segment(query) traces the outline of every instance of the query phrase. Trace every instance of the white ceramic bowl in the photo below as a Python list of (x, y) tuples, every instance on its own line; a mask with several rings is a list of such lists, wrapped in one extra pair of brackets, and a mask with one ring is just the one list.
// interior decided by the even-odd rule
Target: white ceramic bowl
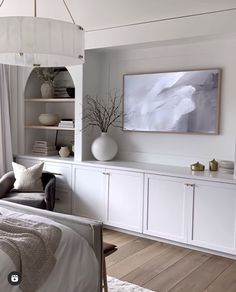
[(58, 124), (60, 121), (60, 119), (58, 115), (56, 114), (40, 114), (38, 118), (40, 123), (43, 125), (48, 126), (53, 126), (58, 125)]

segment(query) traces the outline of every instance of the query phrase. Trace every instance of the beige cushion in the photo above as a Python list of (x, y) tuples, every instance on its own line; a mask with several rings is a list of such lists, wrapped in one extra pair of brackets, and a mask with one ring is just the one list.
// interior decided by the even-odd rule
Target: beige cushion
[(24, 191), (30, 191), (39, 192), (43, 191), (43, 187), (42, 182), (41, 180), (44, 163), (40, 163), (28, 168), (24, 166), (14, 162), (12, 162), (13, 169), (15, 178), (16, 180), (14, 184), (14, 188), (15, 190)]

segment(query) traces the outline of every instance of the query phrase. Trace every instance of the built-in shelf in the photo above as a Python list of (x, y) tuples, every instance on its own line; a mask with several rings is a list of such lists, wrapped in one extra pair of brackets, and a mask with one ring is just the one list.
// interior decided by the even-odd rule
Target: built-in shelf
[(51, 103), (60, 103), (64, 102), (62, 103), (69, 102), (67, 103), (75, 102), (75, 98), (33, 98), (29, 99), (25, 99), (25, 102), (39, 102), (48, 103), (46, 102)]
[(38, 129), (54, 130), (73, 131), (76, 129), (74, 128), (69, 128), (54, 126), (50, 126), (34, 125), (26, 125), (25, 128)]
[[(40, 139), (49, 143), (49, 145), (54, 144), (53, 140), (59, 145), (71, 146), (75, 139), (75, 127), (74, 123), (57, 123), (64, 120), (74, 121), (75, 117), (76, 97), (74, 96), (74, 92), (69, 96), (68, 92), (65, 92), (66, 89), (74, 87), (72, 77), (65, 67), (65, 72), (60, 72), (55, 81), (55, 89), (62, 89), (47, 98), (42, 98), (40, 92), (41, 83), (33, 70), (26, 81), (25, 86), (23, 103), (24, 109), (23, 114), (24, 112), (24, 126), (24, 141), (22, 141), (22, 151), (25, 153), (31, 153), (35, 141)], [(56, 114), (58, 117), (58, 122), (53, 125), (41, 123), (38, 118), (42, 114)], [(54, 156), (60, 158), (59, 155)]]

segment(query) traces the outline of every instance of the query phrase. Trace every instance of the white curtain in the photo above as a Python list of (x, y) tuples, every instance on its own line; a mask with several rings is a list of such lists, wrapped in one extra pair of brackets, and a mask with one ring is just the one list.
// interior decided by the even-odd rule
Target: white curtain
[(0, 177), (5, 173), (10, 170), (11, 170), (11, 163), (13, 158), (12, 153), (11, 129), (10, 120), (10, 92), (9, 79), (10, 70), (9, 66), (0, 64)]

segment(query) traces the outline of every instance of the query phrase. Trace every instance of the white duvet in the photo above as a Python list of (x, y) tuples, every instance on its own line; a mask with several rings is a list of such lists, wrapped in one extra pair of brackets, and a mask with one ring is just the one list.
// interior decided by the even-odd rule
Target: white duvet
[[(17, 217), (24, 219), (30, 219), (34, 221), (48, 223), (56, 226), (62, 230), (62, 234), (60, 242), (55, 254), (57, 261), (52, 271), (41, 287), (36, 292), (94, 292), (98, 290), (98, 262), (92, 249), (89, 245), (86, 240), (81, 237), (70, 228), (49, 219), (37, 216), (19, 213), (0, 207), (0, 213), (5, 216)], [(23, 292), (18, 286), (13, 286), (8, 283), (8, 274), (15, 270), (14, 264), (7, 254), (0, 250), (0, 291), (9, 292)]]

